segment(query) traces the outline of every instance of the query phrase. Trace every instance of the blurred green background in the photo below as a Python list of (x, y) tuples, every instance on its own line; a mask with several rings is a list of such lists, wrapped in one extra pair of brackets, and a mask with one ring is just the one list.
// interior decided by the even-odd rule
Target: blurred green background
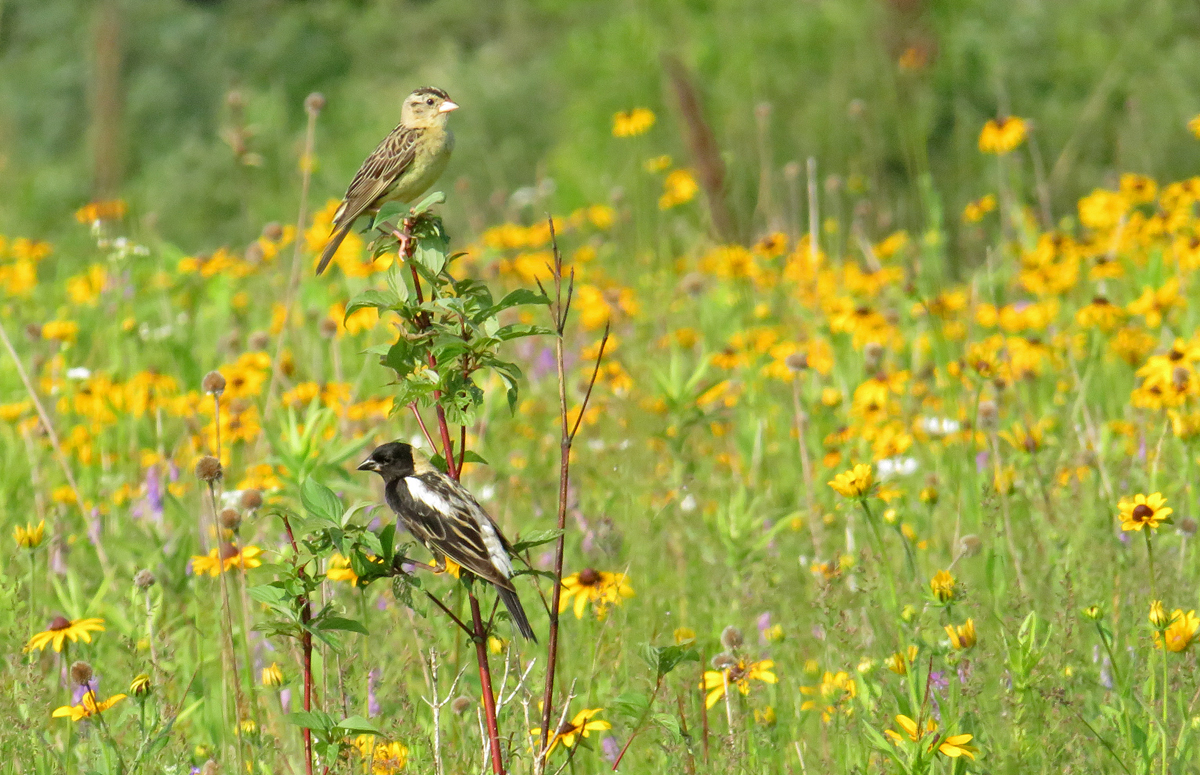
[[(1178, 0), (497, 0), (54, 0), (0, 0), (0, 231), (48, 237), (70, 225), (70, 212), (93, 197), (116, 194), (128, 200), (144, 226), (193, 251), (246, 243), (269, 220), (295, 220), (306, 94), (319, 90), (329, 102), (318, 123), (314, 203), (340, 195), (359, 162), (397, 122), (400, 101), (415, 85), (442, 85), (463, 107), (453, 123), (460, 142), (443, 188), (455, 187), (446, 211), (453, 227), (472, 230), (501, 218), (518, 218), (512, 192), (541, 185), (528, 216), (621, 196), (616, 183), (646, 157), (665, 152), (688, 164), (676, 102), (662, 63), (663, 55), (677, 55), (691, 73), (729, 170), (729, 201), (743, 239), (767, 229), (755, 216), (764, 154), (778, 201), (788, 201), (783, 166), (814, 155), (828, 187), (870, 200), (876, 228), (923, 228), (939, 202), (952, 226), (963, 204), (995, 188), (994, 158), (977, 152), (977, 133), (986, 118), (1011, 113), (1034, 121), (1032, 152), (1045, 172), (1057, 217), (1070, 214), (1074, 198), (1107, 180), (1115, 169), (1180, 176), (1200, 164), (1200, 147), (1185, 125), (1200, 109), (1200, 3)], [(630, 142), (610, 136), (614, 111), (649, 106), (660, 118), (650, 135)], [(773, 108), (760, 138), (755, 108), (764, 102)], [(930, 172), (938, 199), (922, 198), (919, 182)]]

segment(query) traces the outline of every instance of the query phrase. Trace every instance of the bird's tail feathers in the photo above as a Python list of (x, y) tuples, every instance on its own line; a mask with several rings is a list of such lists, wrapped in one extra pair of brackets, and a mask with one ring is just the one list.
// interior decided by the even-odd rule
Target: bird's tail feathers
[(496, 586), (497, 593), (505, 605), (511, 617), (514, 624), (523, 637), (537, 644), (537, 639), (521, 603), (520, 598), (514, 590)]
[(352, 224), (347, 224), (332, 235), (323, 252), (318, 266), (316, 270), (316, 275), (320, 275), (326, 268), (349, 232)]

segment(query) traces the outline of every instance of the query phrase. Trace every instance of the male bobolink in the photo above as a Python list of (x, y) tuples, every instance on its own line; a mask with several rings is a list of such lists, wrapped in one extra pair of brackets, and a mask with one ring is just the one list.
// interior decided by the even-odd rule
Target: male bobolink
[(385, 501), (402, 521), (405, 527), (435, 555), (439, 567), (444, 567), (446, 557), (494, 586), (521, 634), (529, 640), (537, 640), (511, 580), (513, 570), (509, 554), (511, 546), (496, 524), (475, 499), (462, 485), (435, 469), (420, 451), (403, 442), (392, 442), (377, 447), (357, 469), (378, 472), (385, 481)]
[(351, 182), (333, 221), (334, 232), (323, 252), (315, 274), (323, 272), (357, 219), (364, 214), (377, 212), (382, 205), (389, 201), (411, 202), (431, 187), (445, 169), (454, 146), (454, 136), (447, 128), (449, 113), (459, 108), (443, 90), (433, 87), (422, 87), (410, 94), (403, 103), (400, 123), (365, 160)]

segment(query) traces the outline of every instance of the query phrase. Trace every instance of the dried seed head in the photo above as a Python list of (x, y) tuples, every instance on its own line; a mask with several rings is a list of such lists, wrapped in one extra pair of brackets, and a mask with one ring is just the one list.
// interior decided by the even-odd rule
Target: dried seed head
[(978, 553), (981, 547), (982, 542), (979, 536), (974, 534), (969, 534), (961, 537), (959, 541), (959, 557), (971, 557)]
[(733, 651), (741, 647), (744, 642), (744, 637), (742, 632), (737, 628), (733, 626), (727, 626), (721, 633), (720, 641), (723, 647), (728, 651)]
[(231, 508), (227, 508), (222, 510), (218, 516), (218, 520), (221, 527), (226, 530), (235, 531), (239, 529), (242, 521), (241, 514), (236, 510)]
[(208, 759), (200, 769), (199, 775), (219, 775), (220, 771), (217, 762), (212, 759)]
[(322, 337), (329, 339), (334, 338), (338, 332), (338, 322), (329, 318), (324, 318), (319, 325), (319, 330)]
[(278, 241), (283, 237), (283, 227), (277, 222), (270, 222), (265, 224), (262, 231), (262, 235), (264, 238), (273, 242)]
[(246, 101), (244, 96), (241, 91), (235, 89), (227, 93), (226, 100), (228, 106), (234, 110), (244, 108)]
[(220, 480), (223, 474), (221, 463), (218, 459), (212, 456), (203, 456), (197, 463), (195, 467), (195, 475), (202, 481), (210, 483)]
[(993, 401), (987, 400), (980, 403), (978, 409), (978, 417), (979, 425), (986, 430), (991, 430), (995, 428), (998, 418), (998, 405)]
[(218, 396), (222, 395), (226, 387), (226, 379), (219, 371), (209, 371), (202, 380), (202, 389), (205, 393)]
[(93, 669), (87, 662), (81, 661), (75, 661), (70, 668), (70, 675), (73, 683), (79, 685), (87, 684), (93, 678)]
[(1190, 373), (1187, 368), (1180, 366), (1176, 366), (1172, 373), (1172, 383), (1175, 390), (1181, 392), (1186, 390), (1190, 379)]
[(802, 170), (801, 165), (796, 161), (790, 161), (784, 166), (783, 171), (785, 178), (790, 181), (793, 181), (799, 178)]
[(240, 499), (240, 506), (247, 511), (252, 511), (261, 507), (263, 503), (262, 493), (256, 489), (247, 489), (242, 492)]
[(309, 115), (316, 116), (322, 111), (326, 104), (326, 99), (323, 94), (316, 92), (312, 92), (305, 100), (305, 109)]
[(1180, 520), (1177, 526), (1177, 530), (1185, 537), (1192, 537), (1197, 531), (1197, 521), (1190, 517), (1185, 517)]
[(716, 670), (723, 670), (735, 666), (738, 662), (737, 658), (730, 654), (726, 653), (719, 653), (711, 659), (711, 666)]
[(691, 272), (681, 278), (678, 284), (678, 290), (690, 296), (698, 296), (705, 289), (707, 282), (705, 276), (699, 272)]
[(264, 258), (264, 252), (262, 246), (256, 240), (247, 246), (244, 252), (244, 260), (249, 263), (254, 264), (261, 263)]
[(143, 590), (147, 589), (156, 583), (156, 578), (150, 570), (144, 569), (137, 572), (133, 578), (133, 582), (136, 587)]
[(809, 366), (807, 353), (803, 352), (796, 352), (786, 357), (785, 364), (790, 371), (797, 372), (807, 370)]
[(28, 338), (32, 340), (40, 340), (42, 337), (42, 328), (40, 324), (34, 323), (30, 323), (25, 327), (25, 331)]
[(261, 331), (252, 333), (247, 342), (249, 350), (254, 351), (265, 350), (270, 341), (270, 333)]
[(451, 701), (451, 710), (457, 715), (461, 715), (469, 710), (474, 704), (471, 698), (464, 696), (460, 696)]
[(882, 345), (876, 342), (870, 342), (865, 345), (863, 352), (864, 362), (864, 369), (869, 372), (877, 371), (881, 363), (884, 353), (884, 349)]

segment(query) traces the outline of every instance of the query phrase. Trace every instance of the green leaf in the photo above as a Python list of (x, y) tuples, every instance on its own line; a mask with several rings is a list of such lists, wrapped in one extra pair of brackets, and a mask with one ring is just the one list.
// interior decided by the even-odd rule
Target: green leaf
[(315, 730), (327, 731), (337, 726), (336, 722), (330, 714), (320, 711), (296, 711), (285, 715), (285, 720), (291, 724)]
[(274, 584), (266, 584), (248, 588), (247, 593), (253, 600), (274, 607), (282, 604), (290, 598), (285, 590)]
[(692, 647), (685, 645), (675, 645), (659, 647), (644, 643), (641, 650), (641, 656), (656, 673), (656, 678), (660, 679), (670, 673), (682, 662), (692, 661), (699, 662), (699, 655)]
[(436, 191), (429, 194), (417, 204), (411, 208), (411, 212), (415, 215), (420, 215), (431, 209), (434, 205), (446, 202), (446, 195), (440, 191)]
[(389, 219), (398, 216), (407, 216), (409, 208), (399, 201), (393, 200), (383, 204), (375, 215), (372, 222), (372, 228), (382, 224)]
[(640, 719), (650, 708), (650, 700), (645, 694), (634, 692), (628, 692), (620, 695), (609, 703), (609, 709), (623, 716), (633, 719)]
[(333, 491), (310, 476), (301, 484), (301, 501), (307, 512), (315, 518), (338, 525), (343, 512), (341, 501)]
[(368, 720), (360, 716), (351, 716), (341, 721), (337, 724), (337, 728), (346, 730), (352, 733), (381, 735), (382, 734), (378, 728)]
[(319, 629), (325, 631), (350, 631), (366, 635), (370, 634), (364, 625), (359, 621), (342, 617), (334, 617), (330, 616), (322, 619), (314, 625)]
[(490, 466), (487, 460), (472, 450), (467, 450), (463, 456), (463, 461), (477, 463)]
[(393, 293), (375, 289), (367, 289), (350, 301), (347, 306), (343, 321), (359, 309), (368, 308), (389, 309), (400, 305), (401, 300)]
[(533, 531), (513, 544), (512, 548), (514, 553), (520, 553), (531, 548), (552, 542), (566, 531), (559, 529), (543, 530)]

